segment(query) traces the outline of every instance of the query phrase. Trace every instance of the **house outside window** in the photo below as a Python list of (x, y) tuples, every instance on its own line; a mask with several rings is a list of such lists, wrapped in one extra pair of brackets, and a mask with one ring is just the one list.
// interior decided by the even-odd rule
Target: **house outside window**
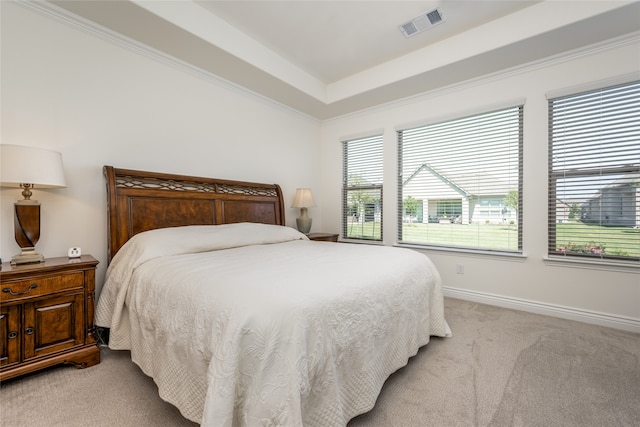
[(382, 241), (383, 164), (383, 135), (377, 135), (370, 137), (356, 139), (343, 142), (343, 201), (342, 216), (343, 237), (349, 239)]
[(476, 250), (522, 253), (522, 145), (523, 139), (522, 124), (523, 106), (515, 106), (500, 110), (404, 130), (398, 131), (399, 162), (400, 176), (398, 181), (399, 237), (400, 243)]
[(549, 99), (549, 220), (548, 229), (549, 243), (548, 254), (554, 256), (632, 261), (640, 261), (640, 81)]

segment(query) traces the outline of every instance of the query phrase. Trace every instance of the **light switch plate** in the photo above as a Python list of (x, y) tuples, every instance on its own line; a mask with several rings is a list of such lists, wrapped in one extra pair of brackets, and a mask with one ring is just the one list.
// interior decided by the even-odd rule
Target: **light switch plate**
[(68, 251), (68, 257), (71, 258), (77, 258), (81, 256), (81, 248), (79, 247), (70, 247)]

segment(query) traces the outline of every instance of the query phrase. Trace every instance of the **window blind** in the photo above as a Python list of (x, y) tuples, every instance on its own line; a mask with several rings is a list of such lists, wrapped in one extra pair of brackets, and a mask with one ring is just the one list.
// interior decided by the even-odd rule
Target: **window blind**
[(398, 131), (399, 163), (400, 174), (398, 184), (399, 242), (490, 251), (522, 252), (522, 176), (523, 106), (516, 106), (485, 113), (415, 128)]
[(640, 261), (640, 81), (629, 83), (571, 95), (549, 99), (549, 196), (548, 251), (549, 255)]
[(369, 137), (356, 139), (343, 142), (343, 205), (342, 209), (343, 215), (343, 238), (356, 239), (382, 241), (383, 168), (383, 135), (377, 135)]

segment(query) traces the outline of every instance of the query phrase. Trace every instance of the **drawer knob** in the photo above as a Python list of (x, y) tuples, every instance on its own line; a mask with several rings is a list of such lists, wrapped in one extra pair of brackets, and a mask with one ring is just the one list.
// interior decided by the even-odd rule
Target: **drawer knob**
[(10, 293), (13, 296), (23, 295), (28, 293), (32, 290), (37, 288), (37, 284), (36, 283), (32, 283), (27, 290), (20, 292), (14, 292), (10, 289), (12, 288), (4, 288), (3, 287), (2, 292), (6, 293)]
[(10, 331), (12, 332), (9, 332), (7, 336), (8, 336), (9, 339), (13, 339), (17, 337), (18, 333), (14, 331)]
[(26, 336), (27, 335), (30, 335), (34, 333), (35, 331), (33, 327), (28, 327), (25, 331)]

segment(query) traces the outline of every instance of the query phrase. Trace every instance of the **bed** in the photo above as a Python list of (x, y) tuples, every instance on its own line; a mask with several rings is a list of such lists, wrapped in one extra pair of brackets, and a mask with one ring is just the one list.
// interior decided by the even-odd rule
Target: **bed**
[(430, 336), (450, 336), (451, 332), (445, 321), (440, 276), (427, 256), (405, 248), (312, 241), (285, 223), (283, 197), (279, 185), (223, 180), (104, 167), (107, 185), (109, 265), (96, 310), (96, 325), (109, 329), (109, 348), (116, 350), (130, 350), (132, 360), (157, 384), (160, 397), (176, 406), (185, 417), (204, 426), (345, 426), (352, 417), (371, 410), (386, 379), (430, 340)]

